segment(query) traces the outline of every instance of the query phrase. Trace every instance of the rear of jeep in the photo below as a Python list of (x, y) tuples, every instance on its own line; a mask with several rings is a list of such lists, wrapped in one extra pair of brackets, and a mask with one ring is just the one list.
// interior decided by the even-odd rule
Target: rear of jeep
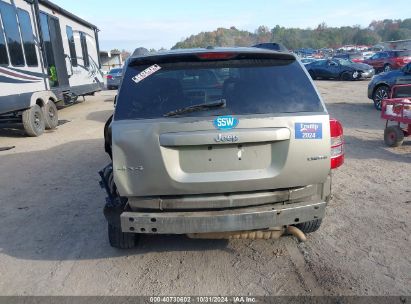
[(255, 231), (259, 235), (275, 230), (283, 231), (288, 227), (297, 227), (306, 233), (315, 231), (320, 226), (331, 192), (331, 170), (341, 165), (344, 159), (342, 129), (339, 122), (330, 118), (309, 76), (292, 54), (252, 48), (212, 49), (182, 50), (133, 58), (129, 60), (118, 96), (113, 120), (110, 125), (110, 148), (113, 162), (101, 172), (102, 182), (109, 195), (104, 212), (108, 221), (109, 239), (112, 246), (120, 248), (132, 248), (140, 234), (186, 234), (199, 237), (210, 235), (245, 235)]

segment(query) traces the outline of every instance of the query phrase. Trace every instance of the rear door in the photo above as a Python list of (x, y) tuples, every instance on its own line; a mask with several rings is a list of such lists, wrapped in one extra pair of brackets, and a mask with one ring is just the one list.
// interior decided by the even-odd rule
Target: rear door
[[(295, 59), (263, 59), (256, 55), (254, 59), (206, 60), (184, 59), (188, 62), (156, 62), (128, 67), (119, 94), (112, 128), (113, 146), (113, 159), (115, 180), (122, 196), (177, 195), (209, 193), (226, 193), (295, 187), (324, 182), (330, 170), (330, 150), (329, 117), (307, 74)], [(174, 112), (189, 107), (220, 102), (222, 99), (226, 105), (198, 111)]]
[(376, 53), (367, 60), (366, 59), (365, 63), (370, 65), (374, 67), (374, 68), (378, 68), (381, 67), (381, 63), (379, 61), (381, 57), (381, 53)]
[(40, 15), (40, 26), (44, 43), (45, 61), (49, 77), (49, 82), (51, 87), (54, 88), (66, 89), (69, 87), (69, 83), (66, 62), (62, 40), (60, 24), (58, 19), (45, 13), (41, 12)]
[(411, 97), (411, 63), (408, 63), (407, 65), (402, 68), (402, 73), (397, 78), (395, 83), (396, 85), (400, 85), (395, 91), (393, 95), (393, 97)]
[(389, 54), (386, 52), (382, 52), (381, 54), (380, 52), (378, 59), (376, 61), (376, 67), (379, 68), (383, 68), (385, 64), (388, 60), (389, 58)]
[(320, 77), (327, 78), (328, 76), (327, 68), (328, 68), (327, 64), (327, 60), (318, 60), (312, 64), (310, 68), (314, 71), (316, 77)]
[(327, 63), (327, 67), (325, 71), (326, 73), (326, 78), (338, 78), (341, 68), (340, 63), (339, 65), (338, 60), (329, 60)]

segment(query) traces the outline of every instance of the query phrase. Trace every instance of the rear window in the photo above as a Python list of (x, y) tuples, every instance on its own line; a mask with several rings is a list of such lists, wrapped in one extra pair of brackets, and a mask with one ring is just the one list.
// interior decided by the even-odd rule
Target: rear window
[(411, 50), (405, 50), (403, 51), (397, 51), (396, 54), (397, 57), (406, 57), (411, 56)]
[(187, 116), (240, 115), (247, 114), (284, 113), (307, 112), (320, 112), (324, 110), (317, 94), (311, 82), (297, 61), (265, 59), (267, 60), (234, 60), (214, 62), (166, 63), (160, 65), (160, 69), (147, 77), (141, 77), (135, 82), (137, 75), (150, 66), (131, 66), (127, 68), (119, 94), (115, 114), (115, 120), (159, 118), (171, 111), (194, 105), (209, 103), (224, 99), (226, 100), (226, 107), (210, 110), (183, 114)]
[(116, 68), (118, 69), (111, 69), (109, 73), (110, 74), (115, 74), (123, 72), (122, 71), (122, 69), (120, 68)]

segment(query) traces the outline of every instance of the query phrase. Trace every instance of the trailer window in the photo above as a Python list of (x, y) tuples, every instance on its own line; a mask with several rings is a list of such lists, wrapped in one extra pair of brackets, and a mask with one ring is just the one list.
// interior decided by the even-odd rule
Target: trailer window
[(71, 63), (73, 67), (76, 67), (77, 65), (77, 58), (76, 53), (75, 42), (72, 28), (70, 26), (66, 26), (66, 30), (68, 41), (70, 53)]
[(46, 57), (46, 66), (49, 68), (55, 66), (53, 49), (52, 47), (49, 29), (48, 17), (45, 13), (40, 13), (40, 24), (44, 45)]
[(86, 34), (82, 32), (80, 32), (80, 38), (82, 50), (82, 54), (83, 58), (84, 66), (87, 67), (89, 66), (89, 62), (88, 51), (87, 47)]
[(0, 24), (0, 65), (8, 65), (9, 61), (8, 62), (8, 57), (7, 53), (6, 44), (5, 44), (6, 42), (4, 36), (3, 29), (2, 31), (1, 22)]
[(25, 54), (26, 62), (28, 66), (38, 66), (38, 63), (34, 38), (30, 17), (27, 11), (18, 8), (18, 16), (20, 24), (21, 35), (22, 37)]
[(15, 10), (12, 5), (9, 4), (2, 1), (0, 1), (0, 10), (4, 29), (6, 36), (10, 57), (12, 65), (17, 66), (24, 66), (25, 63), (22, 48), (17, 18)]

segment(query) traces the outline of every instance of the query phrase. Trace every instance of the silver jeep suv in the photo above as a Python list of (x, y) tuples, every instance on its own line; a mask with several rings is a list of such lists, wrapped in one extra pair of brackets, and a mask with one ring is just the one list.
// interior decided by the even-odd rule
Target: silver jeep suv
[(187, 234), (195, 237), (220, 236), (239, 238), (249, 236), (266, 238), (269, 231), (287, 231), (291, 226), (307, 233), (318, 230), (330, 197), (331, 185), (331, 170), (341, 165), (344, 159), (342, 127), (338, 121), (331, 119), (308, 74), (300, 62), (290, 53), (254, 48), (218, 48), (210, 49), (179, 50), (133, 57), (128, 61), (117, 99), (114, 115), (107, 123), (105, 130), (106, 150), (112, 158), (112, 163), (101, 171), (101, 185), (106, 188), (108, 195), (104, 211), (108, 224), (109, 243), (116, 248), (130, 248), (135, 246), (140, 234)]

